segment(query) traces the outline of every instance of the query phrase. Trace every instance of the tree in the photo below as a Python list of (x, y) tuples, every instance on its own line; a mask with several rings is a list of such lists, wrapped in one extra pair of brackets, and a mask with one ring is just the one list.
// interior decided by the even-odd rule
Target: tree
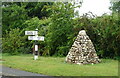
[(6, 2), (8, 3), (4, 2), (3, 1), (2, 8), (2, 12), (3, 16), (2, 14), (3, 20), (2, 18), (3, 30), (3, 37), (5, 34), (5, 30), (10, 31), (10, 28), (14, 29), (18, 27), (18, 28), (23, 29), (27, 27), (28, 26), (23, 25), (25, 21), (35, 17), (39, 17), (37, 18), (42, 19), (49, 17), (51, 14), (52, 10), (50, 10), (50, 6), (51, 7), (53, 3), (49, 2)]
[(6, 29), (8, 31), (10, 31), (10, 29), (14, 29), (18, 27), (19, 28), (21, 29), (26, 28), (22, 25), (24, 21), (25, 22), (28, 18), (26, 10), (25, 11), (24, 6), (20, 6), (22, 7), (18, 6), (16, 3), (3, 3), (2, 8), (2, 15), (3, 13), (2, 17), (3, 18), (2, 21), (3, 28), (2, 26), (3, 34), (4, 37)]
[(120, 1), (116, 2), (111, 2), (111, 5), (110, 10), (112, 10), (114, 12), (120, 12)]
[(51, 15), (52, 11), (53, 10), (48, 9), (52, 7), (53, 3), (51, 2), (29, 2), (26, 6), (25, 8), (29, 17), (38, 17), (40, 19), (47, 17), (49, 17)]
[(52, 14), (51, 18), (51, 22), (48, 29), (47, 39), (47, 43), (48, 53), (51, 55), (57, 55), (62, 56), (67, 55), (67, 53), (69, 49), (69, 48), (71, 45), (73, 41), (73, 23), (72, 23), (74, 15), (74, 5), (73, 5), (70, 3), (65, 3), (67, 4), (63, 3), (55, 3), (53, 7), (52, 8), (53, 13)]

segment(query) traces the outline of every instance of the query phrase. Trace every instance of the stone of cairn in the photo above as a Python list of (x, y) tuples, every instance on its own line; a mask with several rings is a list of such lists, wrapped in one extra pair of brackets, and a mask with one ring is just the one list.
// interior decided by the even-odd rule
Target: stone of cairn
[(66, 62), (69, 63), (80, 64), (78, 65), (85, 64), (95, 64), (101, 62), (97, 55), (92, 42), (88, 36), (87, 35), (85, 31), (86, 30), (81, 30), (78, 35), (71, 48), (69, 51), (68, 55), (66, 57)]

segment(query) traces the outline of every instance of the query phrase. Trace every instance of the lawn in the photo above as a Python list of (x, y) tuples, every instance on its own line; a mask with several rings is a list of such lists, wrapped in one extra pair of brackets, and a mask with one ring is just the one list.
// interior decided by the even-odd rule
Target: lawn
[(101, 63), (92, 65), (82, 65), (70, 64), (63, 62), (65, 61), (65, 57), (46, 57), (40, 56), (38, 60), (33, 60), (33, 56), (31, 55), (17, 55), (13, 56), (5, 55), (3, 53), (3, 65), (6, 66), (18, 69), (27, 71), (32, 72), (39, 73), (44, 75), (55, 76), (118, 76), (118, 62), (117, 60), (105, 59), (101, 59), (102, 61)]

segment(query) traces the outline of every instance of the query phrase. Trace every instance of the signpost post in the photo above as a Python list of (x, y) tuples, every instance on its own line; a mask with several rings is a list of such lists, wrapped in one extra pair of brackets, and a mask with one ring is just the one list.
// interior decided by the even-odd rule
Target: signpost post
[(38, 29), (34, 30), (36, 31), (25, 31), (25, 35), (36, 35), (34, 36), (28, 36), (28, 40), (35, 40), (34, 49), (34, 53), (35, 51), (34, 56), (34, 60), (37, 60), (38, 58), (38, 46), (37, 41), (39, 40), (40, 41), (44, 41), (44, 36), (38, 36)]

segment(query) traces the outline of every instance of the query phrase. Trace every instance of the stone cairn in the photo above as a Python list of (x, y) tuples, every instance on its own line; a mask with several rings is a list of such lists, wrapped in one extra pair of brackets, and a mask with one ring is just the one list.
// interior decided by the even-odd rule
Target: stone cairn
[(88, 36), (87, 35), (85, 31), (86, 30), (81, 30), (78, 35), (70, 50), (69, 51), (68, 55), (66, 57), (66, 62), (68, 63), (72, 63), (81, 65), (82, 64), (95, 64), (101, 62), (97, 55), (92, 42)]

